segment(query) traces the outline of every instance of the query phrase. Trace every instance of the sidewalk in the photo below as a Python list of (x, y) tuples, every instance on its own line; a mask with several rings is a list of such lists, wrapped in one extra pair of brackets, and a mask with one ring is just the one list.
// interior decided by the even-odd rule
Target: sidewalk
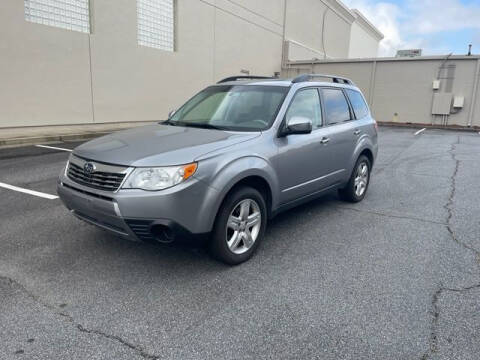
[(70, 141), (79, 140), (86, 140), (116, 131), (149, 124), (154, 122), (126, 122), (122, 123), (111, 123), (95, 124), (73, 125), (65, 125), (7, 128), (0, 128), (0, 147), (5, 146), (13, 146), (38, 144), (50, 142)]

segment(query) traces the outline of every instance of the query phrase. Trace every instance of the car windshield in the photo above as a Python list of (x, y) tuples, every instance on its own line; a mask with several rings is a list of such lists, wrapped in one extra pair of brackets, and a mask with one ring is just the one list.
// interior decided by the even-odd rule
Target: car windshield
[(196, 95), (186, 103), (168, 120), (169, 124), (175, 125), (210, 128), (237, 131), (259, 131), (267, 129), (271, 126), (288, 90), (288, 87), (276, 86), (248, 85), (225, 86), (214, 86), (207, 88)]

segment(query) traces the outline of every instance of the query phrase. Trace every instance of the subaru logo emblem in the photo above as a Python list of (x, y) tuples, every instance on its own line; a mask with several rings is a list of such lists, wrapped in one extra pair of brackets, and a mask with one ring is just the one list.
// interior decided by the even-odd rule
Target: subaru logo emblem
[(95, 165), (92, 163), (88, 162), (84, 164), (84, 172), (88, 174), (89, 174), (93, 173), (96, 169)]

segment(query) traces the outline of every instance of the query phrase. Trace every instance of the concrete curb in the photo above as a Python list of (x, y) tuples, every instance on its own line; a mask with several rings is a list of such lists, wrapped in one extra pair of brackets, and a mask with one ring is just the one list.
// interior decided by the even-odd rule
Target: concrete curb
[(0, 128), (0, 147), (15, 147), (33, 145), (47, 143), (60, 142), (88, 140), (111, 133), (147, 125), (155, 124), (158, 121), (136, 121), (134, 122), (102, 123), (90, 124), (56, 125), (27, 127), (5, 128)]
[(90, 132), (88, 133), (69, 134), (61, 135), (47, 135), (27, 137), (4, 139), (0, 139), (0, 147), (20, 146), (40, 144), (44, 143), (53, 142), (75, 141), (80, 140), (89, 140), (109, 133), (111, 132)]
[(423, 123), (405, 123), (385, 122), (377, 121), (378, 126), (391, 127), (412, 128), (416, 129), (423, 128), (431, 129), (448, 130), (459, 131), (472, 132), (476, 132), (480, 131), (480, 127), (475, 126), (471, 127), (467, 127), (456, 125), (450, 125), (444, 126), (438, 125), (434, 125)]

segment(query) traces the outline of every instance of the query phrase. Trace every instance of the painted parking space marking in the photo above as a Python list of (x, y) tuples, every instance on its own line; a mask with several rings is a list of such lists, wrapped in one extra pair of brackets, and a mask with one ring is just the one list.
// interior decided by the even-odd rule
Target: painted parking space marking
[(426, 130), (426, 128), (422, 128), (424, 129), (419, 130), (413, 134), (416, 136), (420, 134), (424, 131)]
[(43, 145), (33, 145), (37, 147), (50, 149), (64, 151), (68, 152), (72, 152), (74, 150), (63, 148), (58, 147)]
[(58, 196), (45, 193), (31, 190), (3, 183), (0, 182), (0, 188), (3, 188), (31, 195), (47, 199), (52, 200), (58, 199)]

